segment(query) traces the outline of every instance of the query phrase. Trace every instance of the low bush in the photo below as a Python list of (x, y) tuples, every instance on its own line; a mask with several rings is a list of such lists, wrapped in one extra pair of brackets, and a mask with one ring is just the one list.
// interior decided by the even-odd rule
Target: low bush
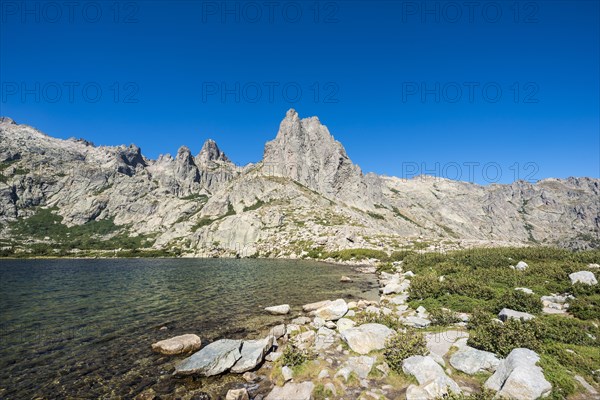
[(374, 313), (366, 312), (358, 314), (357, 315), (354, 320), (358, 326), (364, 324), (371, 323), (375, 323), (384, 325), (392, 329), (397, 330), (403, 327), (398, 318), (392, 314), (386, 315), (382, 313)]
[(543, 335), (543, 329), (540, 323), (536, 320), (525, 321), (515, 319), (511, 319), (502, 324), (498, 321), (480, 322), (472, 332), (468, 341), (468, 345), (482, 350), (492, 352), (505, 358), (514, 348), (527, 348), (536, 351), (540, 348)]
[(583, 320), (587, 320), (600, 319), (600, 296), (596, 295), (594, 296), (582, 297), (574, 299), (570, 302), (569, 311), (572, 315), (578, 318)]
[(307, 352), (300, 349), (292, 345), (288, 345), (285, 349), (281, 357), (281, 361), (283, 366), (287, 366), (292, 367), (301, 365), (306, 362), (310, 358)]
[(443, 308), (437, 308), (429, 310), (429, 318), (431, 321), (432, 325), (441, 326), (445, 326), (461, 322), (461, 320), (455, 313), (450, 310)]
[(426, 355), (428, 352), (423, 334), (409, 329), (408, 331), (399, 333), (391, 337), (387, 342), (384, 351), (384, 356), (391, 369), (397, 372), (402, 372), (402, 362), (407, 358), (417, 355)]
[(501, 296), (496, 301), (495, 311), (498, 312), (504, 308), (508, 308), (517, 311), (535, 314), (541, 313), (543, 305), (539, 297), (533, 294), (529, 294), (516, 290), (510, 290)]

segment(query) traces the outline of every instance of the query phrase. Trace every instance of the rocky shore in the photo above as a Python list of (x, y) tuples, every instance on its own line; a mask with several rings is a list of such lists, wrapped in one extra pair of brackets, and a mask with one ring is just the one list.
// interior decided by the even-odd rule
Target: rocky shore
[[(223, 386), (221, 393), (211, 394), (200, 391), (186, 394), (183, 398), (196, 399), (224, 398), (228, 400), (258, 399), (263, 400), (356, 399), (399, 399), (420, 400), (445, 398), (450, 395), (465, 398), (490, 399), (496, 396), (511, 399), (536, 399), (549, 395), (553, 388), (539, 365), (540, 357), (534, 350), (516, 347), (505, 358), (468, 346), (469, 333), (466, 328), (470, 315), (455, 313), (456, 322), (443, 328), (432, 328), (432, 316), (424, 307), (412, 308), (407, 303), (413, 272), (403, 270), (402, 262), (395, 262), (391, 272), (382, 272), (378, 275), (381, 295), (379, 301), (360, 300), (347, 302), (343, 299), (324, 300), (304, 305), (300, 314), (291, 316), (289, 304), (266, 307), (265, 312), (281, 316), (284, 323), (265, 329), (264, 337), (252, 340), (234, 340), (223, 338), (200, 348), (200, 338), (195, 335), (185, 335), (151, 345), (154, 351), (170, 355), (191, 355), (176, 364), (173, 379), (189, 376), (202, 377), (236, 375), (242, 379), (235, 379)], [(508, 320), (530, 318), (511, 310), (502, 310), (496, 323)], [(567, 298), (544, 298), (546, 309), (562, 309)], [(588, 271), (570, 276), (573, 282), (583, 280), (595, 286), (595, 275)], [(138, 399), (159, 399), (152, 390), (139, 394)], [(586, 398), (600, 398), (594, 388), (588, 384)], [(406, 344), (415, 342), (412, 349)]]

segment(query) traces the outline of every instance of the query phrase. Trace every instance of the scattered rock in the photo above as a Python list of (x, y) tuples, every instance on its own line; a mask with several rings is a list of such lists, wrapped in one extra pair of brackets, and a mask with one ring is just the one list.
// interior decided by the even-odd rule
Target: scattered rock
[(588, 285), (595, 285), (598, 283), (594, 273), (593, 273), (589, 271), (578, 271), (580, 272), (575, 272), (569, 275), (572, 284), (580, 283)]
[(347, 318), (341, 318), (336, 323), (338, 331), (340, 333), (355, 326), (356, 324), (354, 321)]
[(309, 324), (312, 320), (311, 318), (307, 317), (299, 317), (294, 319), (290, 322), (293, 324), (302, 326), (303, 325)]
[(280, 305), (276, 306), (266, 307), (265, 310), (271, 314), (276, 315), (285, 315), (289, 313), (290, 311), (290, 306), (287, 304), (283, 304), (285, 305)]
[(519, 271), (523, 271), (527, 269), (528, 268), (528, 264), (523, 261), (520, 261), (515, 267), (515, 269)]
[(533, 290), (530, 290), (532, 289), (521, 287), (515, 288), (516, 291), (520, 291), (525, 293), (528, 294), (534, 294)]
[(311, 382), (295, 383), (286, 383), (283, 387), (276, 387), (266, 396), (265, 400), (312, 400), (312, 394), (315, 385)]
[(599, 394), (597, 390), (591, 385), (582, 377), (578, 375), (577, 374), (574, 378), (576, 381), (580, 383), (593, 398), (597, 399), (599, 398)]
[(358, 357), (350, 357), (346, 363), (345, 366), (357, 375), (361, 379), (366, 379), (371, 371), (376, 359), (373, 357), (363, 356)]
[(303, 309), (304, 312), (310, 312), (315, 311), (330, 304), (332, 302), (329, 300), (325, 300), (323, 301), (317, 302), (304, 305), (302, 309)]
[(517, 311), (506, 308), (503, 308), (498, 315), (498, 316), (501, 321), (505, 321), (509, 319), (521, 319), (526, 321), (535, 318), (534, 315), (528, 313), (522, 312)]
[(350, 347), (354, 352), (361, 354), (367, 354), (374, 350), (380, 350), (384, 348), (387, 339), (394, 334), (394, 331), (386, 326), (381, 324), (364, 324), (360, 326), (348, 329), (341, 333), (342, 338)]
[(468, 333), (454, 330), (447, 330), (449, 331), (430, 333), (425, 334), (426, 345), (431, 357), (440, 365), (445, 366), (444, 356), (446, 355), (459, 338), (468, 338)]
[(175, 374), (180, 375), (201, 374), (205, 376), (211, 376), (220, 374), (230, 369), (241, 357), (240, 349), (242, 345), (242, 341), (238, 340), (223, 339), (212, 343), (205, 347), (201, 350), (184, 360), (176, 366)]
[(285, 382), (291, 381), (293, 378), (293, 373), (292, 369), (287, 366), (283, 366), (281, 370), (283, 378)]
[(428, 327), (431, 323), (431, 321), (425, 318), (420, 317), (416, 316), (409, 316), (404, 318), (403, 319), (403, 324), (409, 326), (411, 326), (417, 328), (424, 328)]
[(322, 369), (324, 370), (321, 370), (318, 376), (318, 379), (321, 380), (326, 379), (330, 377), (329, 371), (326, 369)]
[(241, 357), (231, 369), (231, 372), (236, 373), (243, 373), (251, 370), (258, 366), (263, 361), (265, 356), (272, 348), (275, 342), (275, 336), (269, 336), (260, 340), (249, 340), (243, 342), (241, 350)]
[(483, 385), (487, 388), (496, 391), (499, 397), (506, 397), (511, 399), (534, 400), (549, 394), (552, 389), (551, 385), (545, 378), (542, 370), (537, 364), (540, 358), (536, 353), (531, 350), (522, 348), (518, 348), (513, 350), (504, 361), (501, 362), (496, 371)]
[(325, 326), (326, 321), (323, 319), (319, 317), (315, 317), (311, 325), (317, 329), (318, 329), (324, 326)]
[(258, 376), (256, 373), (252, 372), (247, 372), (242, 375), (242, 376), (245, 381), (249, 383), (250, 383), (254, 382), (258, 380)]
[(338, 299), (320, 308), (315, 311), (315, 315), (327, 321), (335, 321), (343, 317), (347, 313), (348, 309), (347, 303), (342, 299)]
[(350, 278), (346, 276), (342, 276), (340, 280), (340, 282), (349, 283), (353, 282), (354, 281)]
[(328, 392), (332, 394), (330, 395), (337, 396), (337, 392), (335, 386), (332, 382), (330, 382), (326, 384), (325, 383), (324, 388), (326, 393)]
[(335, 342), (335, 335), (336, 335), (335, 331), (326, 327), (322, 327), (318, 330), (315, 342), (315, 346), (314, 346), (317, 351), (327, 349), (331, 347)]
[(278, 360), (283, 354), (282, 352), (271, 352), (265, 356), (265, 360), (272, 362), (274, 362)]
[(152, 344), (152, 351), (166, 355), (178, 355), (193, 352), (199, 350), (201, 346), (201, 340), (196, 334), (187, 334), (178, 336)]
[(470, 375), (485, 371), (494, 372), (500, 363), (502, 361), (493, 353), (479, 350), (465, 345), (450, 357), (450, 364), (456, 369)]
[(270, 330), (269, 335), (274, 337), (277, 339), (281, 338), (282, 337), (286, 334), (286, 326), (285, 324), (281, 324), (274, 327)]
[(442, 397), (446, 395), (450, 392), (457, 393), (461, 392), (460, 387), (452, 379), (447, 376), (442, 367), (438, 364), (430, 356), (413, 356), (404, 360), (402, 366), (403, 372), (416, 378), (419, 384), (419, 388), (412, 385), (407, 389), (407, 399), (432, 399)]
[(249, 396), (247, 390), (244, 388), (240, 389), (237, 389), (229, 390), (226, 395), (226, 400), (249, 400)]
[(316, 335), (314, 331), (310, 330), (305, 332), (304, 332), (295, 336), (292, 340), (295, 345), (297, 348), (305, 350), (310, 348), (314, 343), (316, 338)]

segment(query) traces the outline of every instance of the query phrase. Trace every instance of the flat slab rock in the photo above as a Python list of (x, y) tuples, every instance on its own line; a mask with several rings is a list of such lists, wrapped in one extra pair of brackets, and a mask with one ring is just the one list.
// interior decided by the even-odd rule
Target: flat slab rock
[(499, 397), (504, 397), (512, 399), (529, 400), (535, 400), (548, 394), (552, 391), (552, 386), (545, 378), (541, 367), (536, 365), (540, 358), (533, 350), (518, 348), (512, 351), (505, 360), (501, 362), (496, 371), (483, 385), (487, 388), (496, 391)]
[(493, 353), (480, 350), (467, 346), (459, 347), (459, 350), (450, 357), (450, 364), (456, 369), (470, 375), (485, 371), (494, 372), (502, 361)]
[(191, 356), (185, 359), (176, 366), (175, 375), (183, 375), (200, 374), (206, 376), (211, 376), (220, 374), (228, 370), (242, 357), (240, 351), (242, 344), (241, 340), (222, 339), (210, 344)]
[(276, 386), (265, 398), (265, 400), (311, 400), (313, 391), (315, 386), (312, 382), (293, 383), (289, 382), (291, 383), (287, 383), (282, 387)]
[(152, 344), (152, 351), (166, 355), (177, 355), (184, 354), (196, 351), (201, 348), (201, 338), (194, 334), (185, 334), (168, 339)]
[(338, 320), (344, 316), (348, 311), (348, 305), (344, 299), (338, 299), (332, 302), (331, 302), (326, 305), (321, 307), (315, 311), (315, 316), (319, 317), (326, 321), (334, 321)]
[(350, 347), (356, 353), (364, 355), (374, 350), (380, 350), (384, 348), (387, 339), (394, 334), (393, 330), (384, 325), (372, 323), (370, 324), (364, 324), (357, 327), (347, 329), (340, 334), (342, 338)]
[(262, 362), (265, 356), (272, 348), (275, 342), (275, 336), (267, 336), (266, 338), (258, 340), (248, 340), (243, 342), (240, 353), (241, 353), (241, 357), (231, 369), (231, 372), (236, 373), (243, 373), (252, 370)]

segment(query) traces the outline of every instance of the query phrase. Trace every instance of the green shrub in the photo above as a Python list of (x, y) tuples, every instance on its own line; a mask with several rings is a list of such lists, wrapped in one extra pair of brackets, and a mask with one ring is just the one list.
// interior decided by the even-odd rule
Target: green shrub
[(445, 326), (461, 322), (461, 320), (455, 313), (450, 310), (443, 308), (436, 308), (429, 310), (429, 318), (431, 321), (432, 325), (441, 326)]
[(543, 335), (543, 329), (539, 322), (535, 320), (526, 321), (515, 319), (510, 319), (503, 324), (496, 321), (490, 321), (486, 323), (481, 323), (472, 331), (467, 345), (483, 350), (495, 353), (503, 357), (507, 356), (513, 349), (521, 347), (531, 349), (535, 351), (540, 348)]
[(558, 315), (547, 315), (539, 318), (543, 326), (543, 337), (545, 341), (553, 341), (561, 343), (585, 346), (600, 346), (600, 329), (591, 323), (573, 318), (568, 318)]
[(285, 349), (281, 357), (282, 363), (283, 366), (287, 366), (291, 367), (298, 366), (306, 362), (310, 358), (307, 352), (299, 349), (292, 345), (288, 345)]
[(541, 312), (543, 308), (543, 305), (539, 297), (533, 294), (529, 294), (516, 290), (510, 290), (496, 300), (496, 306), (495, 308), (497, 312), (501, 311), (504, 308), (508, 308), (517, 311), (537, 314)]
[(358, 314), (355, 318), (356, 325), (360, 325), (370, 323), (375, 323), (384, 325), (394, 330), (397, 330), (404, 326), (400, 323), (399, 319), (392, 314), (386, 315), (382, 313), (377, 314), (377, 313), (366, 312)]
[(585, 320), (600, 319), (600, 296), (588, 296), (590, 297), (577, 298), (571, 301), (569, 307), (569, 312), (574, 316), (580, 319)]
[(391, 369), (397, 372), (402, 372), (402, 362), (407, 358), (417, 355), (426, 355), (428, 352), (423, 334), (412, 330), (408, 330), (405, 332), (401, 332), (391, 337), (386, 343), (384, 351), (384, 356)]

